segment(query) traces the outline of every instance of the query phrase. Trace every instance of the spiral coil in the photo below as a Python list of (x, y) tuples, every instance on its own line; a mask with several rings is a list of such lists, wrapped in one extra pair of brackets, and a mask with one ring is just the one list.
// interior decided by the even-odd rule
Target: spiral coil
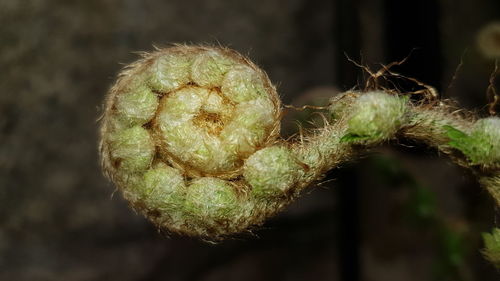
[(460, 165), (474, 169), (480, 180), (500, 206), (500, 118), (494, 117), (477, 120), (472, 116), (461, 115), (444, 103), (433, 105), (413, 105), (405, 95), (394, 95), (379, 90), (366, 93), (348, 92), (331, 99), (328, 111), (331, 123), (294, 142), (285, 142), (279, 138), (281, 106), (278, 94), (266, 74), (246, 58), (232, 50), (217, 47), (189, 46), (180, 45), (143, 55), (142, 59), (126, 67), (108, 94), (101, 129), (100, 153), (104, 172), (121, 190), (134, 209), (141, 212), (159, 227), (176, 233), (216, 240), (250, 229), (276, 213), (298, 196), (303, 188), (322, 177), (325, 172), (353, 158), (367, 149), (395, 138), (404, 138), (425, 143), (437, 149)]

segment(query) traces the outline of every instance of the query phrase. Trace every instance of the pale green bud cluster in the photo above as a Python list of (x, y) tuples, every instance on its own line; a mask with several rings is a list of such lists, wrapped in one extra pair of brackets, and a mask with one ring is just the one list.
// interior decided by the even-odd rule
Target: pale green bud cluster
[[(247, 157), (259, 147), (276, 136), (277, 118), (279, 114), (279, 101), (273, 87), (262, 72), (243, 58), (233, 52), (215, 48), (176, 47), (153, 55), (131, 75), (122, 79), (128, 83), (116, 86), (112, 109), (108, 117), (108, 129), (115, 134), (111, 148), (113, 159), (117, 152), (113, 152), (120, 142), (130, 142), (131, 135), (120, 133), (134, 126), (147, 126), (148, 132), (154, 137), (159, 153), (176, 167), (184, 169), (184, 173), (191, 176), (234, 174), (243, 164), (242, 158)], [(143, 155), (123, 155), (123, 148), (120, 152), (120, 157), (144, 163), (145, 159)], [(122, 136), (127, 140), (120, 140)]]
[(169, 92), (179, 88), (184, 85), (190, 82), (191, 78), (191, 68), (193, 57), (193, 55), (180, 49), (174, 49), (169, 52), (164, 53), (160, 55), (152, 62), (152, 66), (148, 69), (146, 73), (149, 77), (146, 77), (146, 83), (150, 88), (160, 92)]
[(221, 86), (227, 72), (232, 68), (236, 66), (237, 62), (217, 50), (209, 50), (202, 55), (198, 56), (194, 59), (193, 64), (191, 70), (191, 75), (192, 81), (200, 86), (205, 87), (212, 87)]
[(117, 118), (122, 120), (127, 126), (142, 125), (152, 119), (158, 106), (158, 97), (153, 93), (151, 89), (143, 85), (137, 85), (137, 87), (130, 89), (117, 97), (116, 102)]
[(258, 151), (248, 158), (245, 163), (243, 175), (252, 188), (252, 194), (257, 197), (280, 196), (286, 195), (296, 182), (300, 175), (302, 168), (292, 154), (290, 150), (284, 147), (273, 146)]
[(186, 201), (184, 206), (189, 214), (191, 214), (202, 224), (206, 224), (213, 228), (217, 220), (223, 221), (227, 218), (232, 218), (239, 209), (240, 202), (235, 191), (231, 185), (226, 181), (218, 178), (202, 177), (194, 180), (188, 188), (186, 196)]
[(365, 93), (355, 100), (353, 105), (349, 109), (350, 113), (350, 117), (348, 121), (348, 133), (344, 138), (345, 141), (367, 141), (371, 142), (389, 139), (404, 122), (407, 99), (403, 97), (392, 95), (379, 91)]
[(168, 227), (171, 231), (203, 236), (216, 236), (245, 227), (238, 227), (238, 220), (250, 224), (253, 203), (247, 199), (246, 183), (234, 181), (240, 176), (245, 159), (267, 143), (274, 141), (279, 131), (280, 102), (274, 88), (264, 73), (242, 56), (232, 51), (216, 48), (179, 46), (153, 53), (126, 69), (117, 83), (111, 90), (102, 131), (102, 151), (105, 170), (125, 192), (128, 199), (140, 210), (156, 223)]
[(237, 169), (241, 164), (240, 158), (255, 151), (256, 147), (266, 141), (274, 122), (275, 109), (271, 100), (262, 95), (261, 98), (239, 103), (229, 102), (228, 98), (216, 90), (188, 86), (172, 93), (161, 100), (159, 112), (157, 116), (155, 130), (165, 145), (164, 152), (187, 166), (194, 168), (202, 174), (214, 174), (227, 172)]
[(127, 172), (137, 172), (145, 170), (149, 167), (152, 161), (154, 153), (154, 143), (148, 131), (140, 126), (134, 126), (134, 127), (119, 131), (111, 135), (109, 141), (111, 156), (114, 165), (118, 166), (123, 170)]
[(132, 188), (139, 198), (144, 204), (147, 210), (150, 214), (154, 214), (159, 217), (161, 222), (168, 222), (173, 228), (177, 229), (184, 222), (182, 211), (181, 211), (184, 204), (185, 194), (186, 189), (184, 179), (179, 170), (171, 167), (163, 163), (159, 163), (152, 168), (146, 171), (143, 176), (136, 185)]

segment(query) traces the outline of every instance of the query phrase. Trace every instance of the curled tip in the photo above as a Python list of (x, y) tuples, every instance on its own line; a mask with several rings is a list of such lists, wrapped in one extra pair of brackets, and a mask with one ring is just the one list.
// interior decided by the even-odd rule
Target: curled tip
[(233, 51), (224, 48), (197, 46), (177, 46), (142, 55), (142, 59), (125, 68), (108, 94), (106, 108), (101, 129), (101, 154), (104, 170), (124, 192), (134, 207), (142, 212), (157, 224), (174, 232), (210, 237), (214, 237), (229, 232), (240, 231), (252, 223), (252, 218), (246, 208), (251, 206), (245, 196), (251, 191), (245, 182), (237, 179), (242, 177), (242, 168), (246, 159), (257, 150), (275, 141), (279, 132), (280, 102), (275, 89), (264, 72), (244, 57)]
[[(331, 120), (322, 128), (289, 143), (279, 138), (281, 106), (278, 94), (266, 74), (246, 58), (232, 50), (216, 47), (177, 45), (169, 48), (142, 55), (142, 59), (126, 67), (108, 93), (101, 128), (100, 154), (104, 172), (121, 190), (131, 205), (159, 227), (175, 233), (200, 237), (206, 240), (217, 240), (261, 224), (297, 197), (302, 189), (312, 182), (319, 179), (330, 169), (351, 160), (365, 148), (400, 135), (429, 144), (446, 154), (452, 154), (457, 148), (475, 164), (491, 167), (489, 174), (481, 175), (481, 181), (500, 205), (500, 177), (495, 172), (500, 165), (500, 118), (487, 118), (474, 122), (458, 118), (438, 108), (413, 106), (404, 97), (379, 91), (363, 93), (347, 93), (331, 100), (329, 111)], [(498, 229), (492, 234), (484, 235), (487, 246), (485, 253), (493, 262), (498, 261), (496, 246)]]

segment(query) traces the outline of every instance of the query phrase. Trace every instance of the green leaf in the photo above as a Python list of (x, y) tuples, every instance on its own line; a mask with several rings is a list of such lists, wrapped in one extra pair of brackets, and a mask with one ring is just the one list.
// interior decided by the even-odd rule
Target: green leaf
[(447, 133), (447, 136), (453, 141), (457, 141), (466, 138), (468, 138), (468, 135), (465, 133), (453, 127), (448, 125), (444, 125), (443, 128)]
[(362, 136), (350, 133), (349, 133), (345, 135), (340, 139), (341, 144), (342, 143), (347, 142), (353, 142), (367, 140), (371, 138), (371, 136)]
[(442, 129), (446, 130), (447, 135), (450, 139), (448, 145), (454, 148), (459, 150), (470, 158), (471, 153), (471, 149), (473, 149), (476, 145), (476, 141), (465, 133), (451, 126), (447, 125), (446, 125), (442, 127), (444, 128)]

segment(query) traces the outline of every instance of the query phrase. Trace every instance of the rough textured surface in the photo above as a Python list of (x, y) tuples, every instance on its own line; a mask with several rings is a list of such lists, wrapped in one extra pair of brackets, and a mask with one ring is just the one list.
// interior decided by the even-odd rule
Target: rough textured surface
[(294, 184), (298, 181), (300, 173), (304, 170), (298, 163), (298, 160), (293, 158), (292, 154), (287, 148), (274, 146), (262, 149), (252, 155), (245, 163), (243, 174), (246, 180), (252, 187), (252, 194), (257, 197), (276, 196), (284, 196)]
[[(470, 119), (452, 112), (451, 106), (442, 101), (434, 105), (425, 103), (411, 104), (407, 94), (391, 94), (381, 91), (345, 93), (330, 103), (340, 102), (339, 106), (330, 104), (329, 109), (339, 111), (330, 113), (332, 123), (306, 136), (307, 140), (285, 142), (277, 139), (281, 110), (278, 94), (265, 74), (246, 58), (231, 50), (218, 47), (177, 46), (142, 55), (143, 59), (128, 66), (120, 73), (119, 78), (106, 97), (106, 108), (101, 125), (100, 151), (104, 171), (124, 193), (132, 206), (158, 225), (160, 229), (210, 240), (219, 240), (242, 231), (251, 229), (279, 211), (297, 197), (301, 190), (320, 178), (323, 173), (353, 159), (357, 155), (386, 140), (400, 137), (423, 142), (438, 149), (465, 167), (480, 164), (484, 170), (479, 177), (500, 174), (495, 164), (499, 162), (498, 139), (500, 124), (497, 118), (488, 118), (472, 123)], [(154, 162), (179, 169), (188, 184), (180, 185), (176, 197), (179, 201), (173, 210), (159, 208), (157, 204), (149, 205), (142, 192), (137, 195), (133, 188)], [(141, 80), (161, 101), (151, 124), (147, 123), (142, 127), (125, 128), (113, 126), (122, 113), (115, 108), (121, 95), (130, 93), (130, 83), (139, 91), (143, 89), (134, 83)], [(181, 66), (173, 65), (174, 70), (189, 74), (188, 79), (155, 73), (164, 69), (155, 66), (166, 59), (170, 64), (178, 62)], [(159, 84), (178, 85), (165, 91), (147, 83), (151, 77), (157, 77)], [(453, 148), (461, 150), (472, 162), (468, 162), (461, 157), (455, 156)], [(493, 181), (484, 187), (489, 191), (499, 189)], [(455, 123), (471, 133), (471, 137), (453, 127)], [(497, 192), (489, 192), (497, 202)], [(161, 219), (178, 215), (178, 219)], [(229, 72), (238, 68), (238, 75)], [(271, 146), (279, 142), (282, 146)]]
[[(0, 5), (0, 60), (2, 67), (0, 78), (0, 230), (0, 280), (142, 280), (231, 279), (250, 266), (252, 273), (244, 278), (265, 280), (272, 268), (285, 269), (299, 261), (287, 262), (279, 258), (283, 250), (290, 256), (301, 256), (323, 266), (309, 265), (293, 271), (302, 276), (314, 275), (326, 278), (335, 276), (334, 240), (327, 238), (333, 233), (332, 220), (319, 221), (309, 231), (293, 234), (297, 238), (277, 239), (278, 233), (269, 230), (269, 239), (248, 239), (226, 243), (216, 248), (199, 241), (167, 237), (128, 207), (126, 202), (101, 174), (96, 146), (98, 139), (97, 120), (102, 112), (102, 98), (122, 66), (137, 59), (136, 50), (154, 50), (153, 45), (166, 46), (173, 42), (222, 43), (250, 55), (273, 76), (274, 82), (281, 81), (280, 92), (289, 100), (311, 85), (329, 83), (334, 71), (333, 61), (334, 40), (331, 36), (331, 2), (314, 4), (314, 21), (301, 17), (303, 7), (309, 6), (308, 1), (289, 2), (249, 1), (219, 1), (199, 2), (195, 10), (191, 1), (150, 1), (107, 0), (73, 1), (49, 0), (1, 0)], [(286, 220), (307, 216), (317, 208), (333, 209), (332, 192), (326, 190), (310, 197), (316, 204), (299, 206), (294, 214), (282, 217)], [(308, 242), (291, 242), (309, 233), (321, 236), (327, 246), (319, 248)], [(314, 55), (296, 59), (309, 51), (308, 42), (316, 41)], [(314, 70), (321, 75), (307, 78), (303, 75), (302, 67)], [(270, 253), (267, 249), (272, 239), (279, 243), (272, 246), (278, 253)], [(218, 259), (223, 267), (208, 265)], [(206, 16), (201, 16), (199, 10), (207, 11)], [(291, 233), (294, 226), (284, 227)], [(307, 23), (300, 31), (295, 28)]]
[(110, 148), (110, 156), (112, 157), (113, 165), (129, 173), (144, 171), (149, 168), (152, 162), (154, 154), (154, 143), (148, 131), (139, 126), (133, 126), (135, 127), (125, 129), (121, 131), (114, 132), (110, 135), (108, 140)]
[[(126, 67), (106, 98), (106, 109), (102, 120), (100, 149), (104, 172), (123, 191), (125, 196), (137, 210), (143, 213), (161, 228), (170, 231), (216, 240), (221, 236), (242, 231), (250, 226), (261, 223), (264, 217), (277, 211), (273, 204), (267, 205), (246, 199), (250, 190), (245, 182), (232, 180), (241, 175), (240, 171), (246, 158), (258, 149), (276, 141), (278, 135), (281, 110), (276, 90), (264, 73), (246, 58), (231, 50), (219, 47), (187, 46), (180, 45), (143, 55), (143, 59)], [(159, 178), (165, 184), (171, 184), (160, 175), (166, 172), (152, 165), (178, 170), (187, 183), (177, 184), (177, 179), (172, 183), (178, 190), (172, 194), (169, 187), (155, 187), (156, 192), (144, 192), (150, 188), (150, 181)], [(288, 169), (273, 176), (288, 177)], [(151, 197), (166, 198), (164, 204)], [(176, 202), (164, 195), (162, 190), (175, 198)], [(286, 181), (285, 185), (289, 187), (294, 183)], [(146, 181), (145, 186), (140, 189), (142, 181)]]
[(500, 167), (500, 145), (498, 141), (500, 137), (500, 118), (496, 117), (491, 117), (482, 119), (476, 121), (472, 128), (468, 128), (469, 134), (450, 126), (445, 125), (444, 127), (450, 140), (449, 144), (453, 147), (459, 150), (469, 159), (472, 164), (481, 165), (494, 169)]
[[(386, 63), (406, 56), (413, 47), (422, 47), (413, 53), (404, 72), (418, 78), (424, 72), (413, 67), (413, 62), (421, 62), (429, 71), (442, 64), (447, 68), (442, 79), (432, 85), (447, 87), (465, 50), (464, 61), (453, 87), (443, 92), (465, 107), (479, 109), (485, 105), (484, 88), (492, 69), (491, 60), (482, 60), (475, 47), (476, 31), (498, 16), (498, 1), (443, 1), (439, 33), (442, 37), (445, 57), (440, 60), (428, 56), (427, 48), (417, 41), (394, 56), (384, 37), (386, 15), (380, 1), (362, 0), (353, 14), (337, 6), (338, 1), (203, 1), (194, 7), (191, 1), (113, 0), (65, 1), (57, 0), (2, 0), (0, 4), (0, 60), (2, 67), (0, 82), (0, 275), (1, 280), (266, 280), (338, 280), (348, 272), (358, 272), (363, 280), (431, 280), (440, 257), (427, 228), (414, 226), (406, 217), (406, 199), (411, 197), (401, 185), (380, 181), (368, 159), (328, 175), (321, 187), (305, 194), (297, 203), (256, 231), (254, 236), (213, 245), (176, 236), (166, 236), (129, 208), (124, 200), (101, 174), (95, 145), (97, 141), (96, 120), (101, 112), (102, 98), (122, 65), (138, 59), (137, 50), (153, 50), (152, 45), (165, 46), (172, 42), (221, 43), (251, 57), (265, 70), (276, 84), (283, 100), (294, 105), (314, 104), (311, 98), (304, 102), (299, 95), (313, 87), (333, 84), (343, 91), (357, 84), (362, 76), (358, 68), (345, 60), (344, 51), (352, 57), (361, 51), (367, 63)], [(468, 173), (429, 152), (428, 148), (385, 150), (375, 152), (393, 156), (415, 178), (436, 194), (439, 212), (445, 216), (459, 229), (472, 230), (464, 245), (471, 248), (467, 260), (461, 267), (479, 280), (497, 280), (497, 273), (483, 262), (475, 249), (483, 246), (474, 233), (489, 231), (493, 223), (492, 202)], [(340, 10), (349, 18), (362, 20), (361, 30), (350, 24), (344, 25), (345, 35), (360, 36), (363, 45), (346, 45), (336, 30), (343, 24), (335, 14)], [(402, 14), (413, 22), (425, 22), (418, 28), (432, 35), (428, 10), (407, 9)], [(339, 192), (358, 189), (359, 205), (347, 205), (349, 221), (342, 220), (344, 198)], [(350, 267), (342, 248), (351, 256), (360, 250), (359, 267)], [(358, 225), (361, 236), (344, 236), (349, 226)], [(295, 133), (297, 117), (292, 117), (286, 123)], [(340, 77), (355, 70), (352, 81), (345, 81)], [(400, 33), (386, 33), (402, 42)], [(403, 22), (399, 26), (402, 32), (408, 28)], [(347, 67), (338, 66), (344, 60)]]
[(471, 137), (477, 139), (478, 145), (477, 155), (475, 155), (476, 161), (482, 163), (486, 164), (490, 164), (500, 166), (500, 117), (488, 117), (490, 118), (481, 119), (477, 121), (471, 133)]
[[(362, 95), (355, 101), (355, 105), (349, 108), (351, 112), (343, 112), (349, 116), (348, 125), (348, 134), (355, 138), (370, 141), (378, 141), (387, 139), (393, 135), (401, 125), (405, 123), (405, 119), (406, 101), (404, 97), (395, 96), (382, 92), (369, 92)], [(331, 113), (335, 116), (342, 113)]]

